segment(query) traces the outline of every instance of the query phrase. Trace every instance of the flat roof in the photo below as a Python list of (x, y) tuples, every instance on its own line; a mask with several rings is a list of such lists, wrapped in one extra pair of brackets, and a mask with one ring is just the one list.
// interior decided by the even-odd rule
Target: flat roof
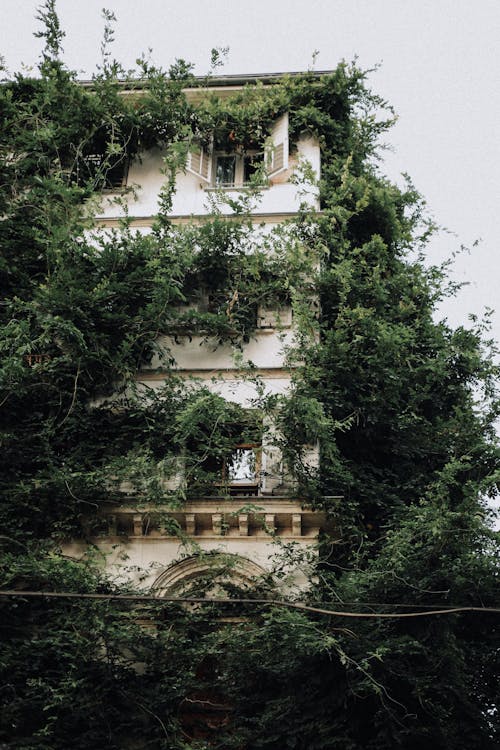
[[(318, 78), (324, 75), (332, 74), (333, 70), (309, 71), (287, 71), (264, 73), (217, 75), (215, 76), (209, 74), (205, 76), (190, 76), (186, 81), (186, 89), (203, 88), (213, 88), (240, 87), (250, 84), (255, 84), (259, 82), (265, 84), (270, 84), (277, 83), (280, 79), (288, 77), (298, 77), (307, 75)], [(121, 79), (117, 82), (125, 88), (134, 89), (142, 88), (147, 79)], [(94, 85), (93, 80), (82, 80), (78, 82), (82, 85), (90, 87)]]

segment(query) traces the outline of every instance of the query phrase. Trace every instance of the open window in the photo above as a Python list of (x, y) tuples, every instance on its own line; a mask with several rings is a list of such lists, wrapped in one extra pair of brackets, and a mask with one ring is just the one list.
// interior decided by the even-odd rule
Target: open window
[(288, 112), (276, 120), (265, 143), (260, 144), (254, 143), (253, 147), (240, 145), (236, 148), (229, 141), (226, 149), (222, 143), (215, 149), (198, 145), (192, 145), (188, 153), (186, 164), (186, 171), (194, 175), (204, 182), (207, 187), (226, 188), (241, 188), (252, 183), (256, 177), (262, 175), (264, 182), (266, 178), (271, 178), (287, 170), (289, 165)]
[(235, 444), (233, 449), (223, 457), (208, 457), (204, 460), (202, 468), (206, 475), (212, 477), (213, 486), (217, 494), (221, 493), (238, 496), (254, 496), (259, 495), (261, 471), (261, 461), (262, 447), (260, 443), (241, 443)]
[(205, 148), (200, 146), (192, 145), (187, 155), (186, 170), (200, 179), (207, 183), (210, 183), (212, 168), (212, 154)]
[(261, 445), (256, 443), (243, 443), (235, 446), (233, 451), (224, 463), (223, 470), (223, 481), (228, 486), (230, 495), (257, 495), (259, 490), (260, 475), (261, 469)]
[(245, 409), (237, 404), (227, 402), (219, 396), (210, 395), (202, 398), (203, 416), (203, 424), (196, 425), (196, 419), (192, 422), (196, 426), (195, 439), (186, 444), (188, 454), (187, 465), (188, 473), (187, 477), (191, 495), (207, 496), (214, 495), (258, 495), (261, 483), (262, 425), (262, 416), (258, 410)]
[(262, 152), (252, 151), (253, 152), (235, 153), (214, 153), (214, 185), (217, 187), (243, 187), (250, 184), (255, 177), (261, 173), (264, 162), (264, 155)]

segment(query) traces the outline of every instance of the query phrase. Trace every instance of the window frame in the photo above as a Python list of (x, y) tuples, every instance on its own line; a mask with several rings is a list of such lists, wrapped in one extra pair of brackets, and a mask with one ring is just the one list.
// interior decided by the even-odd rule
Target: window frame
[(226, 490), (230, 495), (235, 496), (241, 495), (246, 496), (258, 496), (261, 485), (262, 459), (262, 442), (253, 442), (251, 443), (241, 443), (235, 444), (232, 451), (232, 455), (239, 450), (253, 450), (255, 457), (255, 468), (254, 479), (249, 481), (232, 480), (229, 476), (228, 465), (229, 461), (226, 457), (222, 459), (220, 469), (220, 481), (215, 481), (214, 486)]
[[(261, 164), (265, 165), (265, 155), (263, 150), (254, 149), (241, 152), (234, 151), (233, 152), (220, 150), (213, 153), (213, 166), (212, 170), (213, 180), (211, 187), (218, 189), (240, 189), (248, 187), (252, 184), (250, 179), (245, 180), (246, 165), (252, 162), (249, 161), (258, 157)], [(234, 178), (232, 182), (218, 182), (218, 161), (225, 159), (234, 159), (234, 166), (233, 170)]]
[[(251, 185), (251, 181), (245, 181), (244, 160), (262, 154), (262, 161), (267, 180), (271, 180), (289, 169), (289, 117), (287, 111), (275, 120), (267, 137), (258, 149), (214, 149), (214, 141), (213, 136), (203, 145), (199, 142), (191, 142), (188, 146), (184, 170), (201, 180), (206, 190), (241, 190)], [(234, 184), (218, 185), (216, 179), (217, 157), (235, 157), (235, 175)], [(261, 187), (269, 187), (267, 181)]]

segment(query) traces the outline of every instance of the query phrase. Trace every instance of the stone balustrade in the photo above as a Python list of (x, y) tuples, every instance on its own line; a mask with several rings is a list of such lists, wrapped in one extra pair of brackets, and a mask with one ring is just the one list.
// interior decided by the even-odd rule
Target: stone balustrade
[[(157, 506), (135, 505), (108, 506), (102, 509), (100, 516), (101, 523), (98, 536), (150, 539), (170, 538), (186, 536), (194, 538), (240, 538), (277, 536), (283, 538), (312, 540), (328, 525), (325, 512), (303, 508), (299, 499), (268, 497), (256, 497), (253, 503), (245, 502), (245, 498), (218, 498), (213, 497), (188, 501), (179, 508), (162, 508)], [(94, 535), (92, 530), (86, 529), (87, 534)]]

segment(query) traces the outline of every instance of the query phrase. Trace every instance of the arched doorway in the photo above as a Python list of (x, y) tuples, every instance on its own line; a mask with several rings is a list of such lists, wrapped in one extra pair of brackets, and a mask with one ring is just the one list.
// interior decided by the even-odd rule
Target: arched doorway
[(177, 562), (170, 566), (157, 577), (152, 586), (153, 593), (159, 597), (172, 596), (205, 596), (209, 593), (213, 596), (224, 596), (235, 590), (244, 590), (249, 588), (266, 575), (265, 569), (248, 559), (235, 554), (214, 552), (196, 554)]
[[(268, 573), (260, 565), (238, 555), (218, 552), (201, 552), (172, 564), (158, 576), (151, 589), (159, 597), (205, 597), (225, 598), (232, 593), (241, 596)], [(194, 665), (198, 685), (180, 701), (178, 716), (184, 736), (192, 742), (202, 741), (207, 748), (217, 744), (221, 733), (231, 730), (233, 708), (224, 691), (217, 684), (217, 675), (220, 664), (219, 657), (210, 654)], [(245, 627), (246, 618), (237, 611), (214, 614), (207, 624), (207, 630), (221, 630), (226, 627)], [(186, 608), (196, 610), (200, 604), (186, 604)]]

